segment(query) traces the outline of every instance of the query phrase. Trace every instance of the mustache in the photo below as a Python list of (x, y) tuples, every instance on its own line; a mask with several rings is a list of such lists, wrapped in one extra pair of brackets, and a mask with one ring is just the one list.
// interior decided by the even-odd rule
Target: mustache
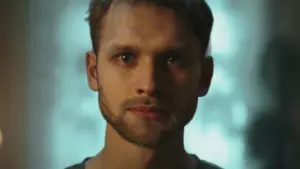
[(151, 107), (155, 107), (155, 108), (167, 110), (167, 106), (159, 100), (156, 98), (144, 96), (142, 97), (137, 97), (126, 100), (121, 103), (121, 108), (124, 112), (125, 111), (130, 108), (135, 107), (138, 105), (143, 105)]

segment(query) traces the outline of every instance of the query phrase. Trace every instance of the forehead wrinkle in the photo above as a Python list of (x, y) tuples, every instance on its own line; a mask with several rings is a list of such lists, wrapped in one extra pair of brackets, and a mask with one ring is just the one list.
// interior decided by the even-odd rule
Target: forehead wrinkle
[(107, 42), (103, 43), (102, 44), (105, 50), (113, 46), (129, 46), (135, 48), (139, 48), (143, 50), (159, 50), (159, 48), (180, 48), (184, 46), (186, 46), (186, 40), (182, 39), (170, 34), (170, 35), (165, 36), (164, 37), (165, 33), (155, 33), (149, 34), (151, 33), (140, 35), (136, 29), (126, 28), (122, 30), (119, 29), (108, 34), (106, 34), (106, 37), (102, 39)]
[(131, 39), (132, 40), (126, 41), (122, 41), (114, 39), (104, 45), (104, 49), (111, 53), (127, 48), (131, 49), (135, 51), (146, 53), (152, 53), (150, 54), (162, 52), (170, 49), (175, 50), (177, 50), (185, 48), (187, 44), (183, 42), (167, 43), (163, 43), (155, 45), (150, 45), (146, 43), (140, 43)]
[[(128, 28), (135, 29), (143, 26), (144, 25), (155, 25), (158, 30), (160, 31), (167, 26), (165, 23), (173, 22), (179, 29), (180, 25), (179, 23), (178, 25), (178, 19), (175, 14), (171, 9), (167, 9), (151, 5), (144, 4), (142, 5), (134, 5), (136, 6), (128, 5), (113, 5), (110, 9), (105, 17), (106, 22), (105, 26), (110, 25), (116, 27), (119, 25), (126, 24)], [(169, 26), (169, 29), (174, 28), (174, 26)], [(166, 19), (163, 22), (162, 19)], [(159, 16), (161, 18), (156, 18)], [(135, 21), (138, 20), (138, 22)]]
[[(162, 14), (159, 21), (156, 17), (160, 14), (152, 10), (153, 14), (150, 19), (151, 23), (144, 21), (141, 17), (142, 15), (146, 16), (149, 14), (145, 14), (145, 8), (149, 8), (148, 5), (144, 6), (137, 6), (137, 8), (132, 8), (132, 6), (128, 5), (121, 7), (120, 5), (116, 5), (111, 9), (106, 17), (106, 22), (103, 28), (102, 41), (106, 43), (100, 43), (101, 49), (107, 49), (114, 44), (133, 47), (134, 48), (138, 48), (144, 51), (153, 52), (161, 49), (162, 50), (166, 48), (180, 48), (187, 45), (191, 43), (189, 39), (190, 34), (179, 24), (178, 19), (175, 14), (171, 16), (169, 12), (163, 13)], [(166, 25), (166, 29), (154, 27), (159, 24), (162, 25)], [(164, 18), (168, 23), (161, 20)], [(171, 18), (171, 20), (167, 20), (167, 18)], [(158, 8), (155, 6), (149, 7)], [(136, 13), (141, 14), (136, 16)], [(166, 10), (161, 8), (160, 10)], [(144, 22), (146, 24), (140, 24)]]

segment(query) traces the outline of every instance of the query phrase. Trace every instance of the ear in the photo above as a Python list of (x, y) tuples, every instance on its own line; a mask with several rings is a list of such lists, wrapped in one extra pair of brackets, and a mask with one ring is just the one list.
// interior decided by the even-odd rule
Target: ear
[(97, 66), (97, 56), (93, 53), (95, 52), (90, 51), (86, 53), (86, 69), (88, 81), (89, 88), (94, 91), (98, 91), (98, 83)]
[(211, 83), (211, 82), (213, 75), (214, 65), (213, 58), (211, 56), (207, 56), (202, 60), (201, 67), (202, 73), (200, 78), (199, 87), (199, 97), (203, 97), (204, 96), (208, 93)]

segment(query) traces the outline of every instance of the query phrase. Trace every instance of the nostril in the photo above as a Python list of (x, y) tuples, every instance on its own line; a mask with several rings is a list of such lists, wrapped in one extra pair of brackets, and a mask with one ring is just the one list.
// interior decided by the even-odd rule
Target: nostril
[(137, 92), (139, 95), (144, 93), (144, 90), (142, 89), (137, 89)]

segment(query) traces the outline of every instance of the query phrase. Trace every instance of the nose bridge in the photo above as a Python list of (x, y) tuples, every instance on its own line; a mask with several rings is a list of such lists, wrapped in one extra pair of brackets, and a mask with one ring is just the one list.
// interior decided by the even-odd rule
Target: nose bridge
[(141, 94), (142, 93), (150, 94), (155, 89), (156, 85), (156, 71), (158, 71), (154, 69), (156, 69), (154, 58), (152, 56), (148, 56), (146, 57), (142, 57), (144, 58), (139, 67), (137, 71), (138, 76), (137, 87), (137, 92)]

